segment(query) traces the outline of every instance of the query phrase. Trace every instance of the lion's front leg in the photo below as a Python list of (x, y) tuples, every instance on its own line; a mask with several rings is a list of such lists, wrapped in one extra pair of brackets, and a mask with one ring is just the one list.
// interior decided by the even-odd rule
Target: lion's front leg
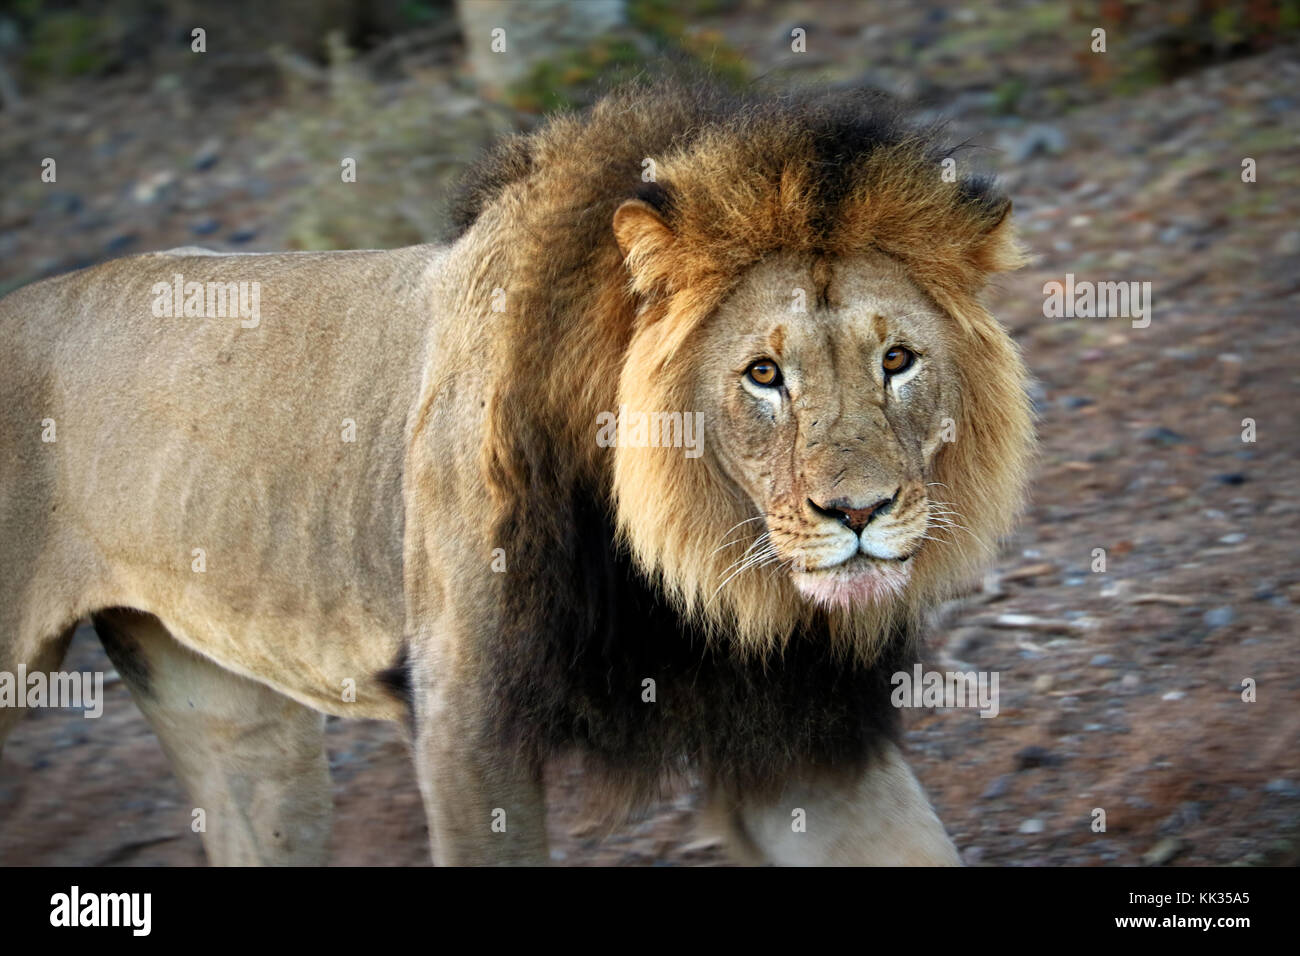
[(487, 712), (489, 705), (471, 674), (442, 674), (431, 685), (416, 690), (415, 765), (429, 824), (432, 854), (436, 865), (539, 865), (547, 863), (544, 789), (539, 775), (519, 766), (493, 735)]
[(745, 862), (784, 865), (909, 865), (932, 866), (961, 865), (960, 857), (919, 784), (896, 746), (888, 743), (865, 772), (850, 782), (789, 781), (777, 797), (764, 799), (711, 797), (714, 824), (721, 823), (732, 851)]

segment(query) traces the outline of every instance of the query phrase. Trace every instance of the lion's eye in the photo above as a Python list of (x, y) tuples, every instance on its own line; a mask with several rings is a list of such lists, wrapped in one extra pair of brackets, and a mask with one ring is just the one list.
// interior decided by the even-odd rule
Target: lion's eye
[(776, 388), (782, 384), (782, 377), (780, 369), (774, 362), (767, 360), (759, 360), (750, 365), (746, 373), (749, 379), (758, 386), (766, 388)]
[(894, 375), (906, 370), (914, 363), (916, 355), (912, 351), (902, 346), (893, 346), (885, 352), (882, 361), (882, 367), (887, 375)]

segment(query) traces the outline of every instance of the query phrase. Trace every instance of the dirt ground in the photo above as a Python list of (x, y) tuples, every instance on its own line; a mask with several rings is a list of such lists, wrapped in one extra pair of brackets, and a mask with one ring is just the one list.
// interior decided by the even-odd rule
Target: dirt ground
[[(1300, 396), (1300, 61), (1291, 47), (1196, 71), (1174, 83), (1049, 116), (994, 120), (979, 108), (980, 87), (955, 91), (954, 133), (992, 145), (985, 161), (1004, 177), (1034, 263), (989, 291), (992, 309), (1013, 331), (1035, 376), (1041, 450), (1031, 509), (979, 592), (937, 614), (926, 659), (933, 668), (999, 672), (1001, 715), (983, 720), (973, 710), (908, 712), (905, 748), (967, 863), (985, 865), (1293, 865), (1300, 861), (1300, 661), (1296, 653), (1300, 596), (1300, 484), (1297, 480)], [(159, 205), (147, 196), (161, 146), (146, 133), (127, 135), (129, 108), (170, 93), (124, 79), (91, 102), (67, 96), (42, 132), (49, 141), (89, 157), (58, 198), (0, 202), (0, 280), (25, 278), (114, 254), (197, 242), (195, 223), (220, 220), (210, 235), (217, 248), (279, 248), (278, 197), (294, 169), (269, 166), (250, 179), (238, 134), (221, 139), (215, 168), (195, 163), (164, 185), (176, 195)], [(34, 711), (10, 737), (0, 763), (0, 864), (199, 865), (204, 854), (189, 826), (189, 806), (153, 736), (89, 630), (80, 630), (63, 669), (109, 673), (104, 717), (90, 721), (71, 711)], [(331, 719), (327, 735), (337, 803), (332, 862), (341, 865), (427, 865), (427, 836), (415, 781), (397, 727)], [(602, 841), (589, 832), (577, 813), (582, 768), (565, 764), (552, 772), (552, 857), (565, 865), (706, 865), (724, 862), (719, 851), (693, 833), (696, 797), (688, 792)], [(1150, 282), (1154, 307), (1149, 327), (1134, 329), (1128, 319), (1045, 319), (1043, 285), (1070, 273), (1081, 279)], [(247, 129), (265, 110), (257, 101), (233, 98), (208, 103), (190, 129)], [(6, 176), (43, 141), (0, 113), (0, 165)], [(734, 41), (759, 63), (767, 40), (736, 27)], [(1241, 182), (1245, 157), (1257, 160), (1257, 182)], [(1097, 808), (1105, 810), (1105, 832), (1092, 829)], [(1254, 682), (1255, 701), (1243, 701), (1243, 681)], [(1254, 420), (1254, 441), (1243, 440), (1244, 419)], [(1095, 570), (1095, 548), (1105, 551), (1105, 571)]]

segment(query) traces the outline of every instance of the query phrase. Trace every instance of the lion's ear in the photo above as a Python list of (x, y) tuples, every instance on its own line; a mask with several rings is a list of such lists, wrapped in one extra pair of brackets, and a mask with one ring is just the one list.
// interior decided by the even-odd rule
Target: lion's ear
[(995, 214), (992, 225), (985, 233), (975, 250), (975, 265), (983, 272), (988, 273), (1014, 270), (1026, 264), (1028, 257), (1017, 237), (1017, 232), (1012, 219), (1012, 201), (1006, 198), (999, 212)]
[(650, 204), (640, 199), (630, 199), (621, 204), (614, 213), (612, 222), (615, 238), (638, 291), (649, 291), (666, 273), (666, 254), (671, 250), (676, 238), (672, 230)]

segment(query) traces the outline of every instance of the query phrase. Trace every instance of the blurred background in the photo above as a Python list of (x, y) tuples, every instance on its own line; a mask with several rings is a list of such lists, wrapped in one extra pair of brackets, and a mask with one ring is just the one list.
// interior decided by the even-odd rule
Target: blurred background
[[(907, 713), (907, 749), (967, 863), (1009, 865), (1293, 865), (1300, 857), (1300, 664), (1297, 660), (1300, 398), (1300, 0), (1209, 0), (1036, 2), (672, 0), (228, 0), (7, 0), (0, 8), (0, 290), (121, 255), (196, 243), (223, 251), (387, 247), (440, 239), (451, 186), (484, 145), (557, 109), (581, 108), (610, 85), (687, 59), (730, 85), (881, 87), (909, 101), (922, 119), (945, 119), (968, 167), (1001, 176), (1034, 261), (990, 290), (989, 302), (1028, 356), (1043, 446), (1032, 509), (979, 591), (940, 610), (927, 658), (932, 667), (999, 671), (1002, 714), (986, 721), (972, 711)], [(10, 737), (0, 767), (0, 864), (201, 864), (187, 799), (90, 631), (80, 631), (64, 668), (109, 672), (105, 717), (36, 710)], [(396, 727), (330, 720), (337, 811), (334, 863), (425, 864), (428, 850), (420, 801)], [(604, 840), (577, 810), (583, 778), (577, 763), (553, 768), (552, 833), (555, 861), (570, 864), (716, 864), (719, 848), (694, 833), (696, 794), (685, 792)], [(1154, 310), (1147, 329), (1121, 318), (1045, 319), (1044, 282), (1077, 280), (1151, 282)], [(356, 160), (355, 183), (339, 175), (343, 160)]]

